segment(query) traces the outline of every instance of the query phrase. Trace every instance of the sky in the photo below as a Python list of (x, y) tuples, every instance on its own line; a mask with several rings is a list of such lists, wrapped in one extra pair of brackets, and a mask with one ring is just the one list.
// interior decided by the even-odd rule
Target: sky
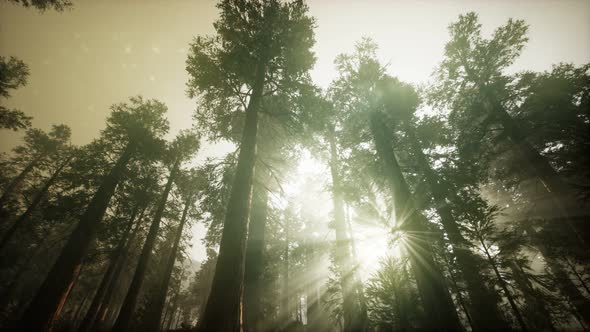
[[(17, 56), (29, 65), (31, 74), (26, 86), (12, 92), (11, 98), (0, 100), (1, 105), (19, 109), (34, 117), (33, 126), (48, 130), (52, 124), (64, 123), (72, 128), (73, 144), (86, 144), (96, 137), (104, 125), (111, 104), (127, 101), (129, 96), (138, 95), (163, 101), (169, 108), (168, 117), (171, 124), (171, 138), (180, 130), (191, 126), (195, 102), (187, 98), (185, 62), (189, 43), (196, 36), (214, 33), (212, 25), (218, 13), (213, 0), (116, 0), (72, 0), (74, 7), (62, 13), (51, 11), (41, 13), (2, 1), (0, 5), (0, 56)], [(549, 70), (554, 63), (567, 62), (578, 64), (590, 62), (590, 1), (546, 0), (529, 1), (507, 0), (486, 1), (470, 0), (407, 0), (309, 0), (308, 4), (317, 24), (315, 53), (318, 60), (311, 74), (316, 84), (326, 87), (335, 76), (333, 61), (336, 55), (352, 51), (356, 41), (365, 36), (373, 38), (380, 47), (378, 54), (381, 61), (388, 64), (390, 73), (405, 81), (417, 84), (426, 82), (442, 57), (444, 44), (448, 39), (447, 26), (463, 13), (474, 11), (479, 14), (484, 34), (488, 34), (511, 18), (524, 19), (530, 26), (528, 44), (511, 70)], [(19, 143), (22, 133), (3, 130), (0, 134), (0, 152), (6, 152)], [(233, 148), (227, 144), (207, 144), (198, 156), (200, 160), (207, 156), (220, 156)]]

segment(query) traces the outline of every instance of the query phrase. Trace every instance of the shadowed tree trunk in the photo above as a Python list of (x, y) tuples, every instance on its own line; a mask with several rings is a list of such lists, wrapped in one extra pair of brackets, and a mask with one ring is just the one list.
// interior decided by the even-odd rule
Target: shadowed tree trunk
[[(550, 249), (540, 239), (535, 236), (534, 245), (540, 252), (542, 254), (549, 269), (555, 278), (555, 282), (561, 294), (568, 298), (571, 303), (577, 311), (586, 324), (590, 324), (590, 301), (572, 281), (568, 272), (563, 267), (558, 259), (554, 257)], [(529, 226), (526, 231), (532, 235), (536, 233), (535, 229)]]
[(17, 219), (5, 233), (0, 240), (0, 250), (2, 250), (8, 243), (14, 234), (30, 216), (34, 211), (39, 203), (40, 203), (50, 187), (52, 186), (65, 166), (67, 166), (74, 156), (72, 155), (67, 158), (65, 162), (61, 164), (58, 168), (46, 182), (42, 188), (36, 194), (24, 213)]
[(479, 241), (488, 261), (494, 272), (499, 284), (503, 291), (518, 322), (523, 332), (528, 330), (527, 326), (517, 305), (512, 295), (509, 290), (505, 280), (501, 275), (496, 263), (494, 259), (490, 254), (489, 249), (485, 243), (481, 237)]
[[(113, 252), (110, 258), (108, 267), (102, 279), (84, 318), (78, 330), (78, 331), (83, 332), (91, 331), (92, 328), (97, 316), (99, 308), (103, 302), (106, 291), (111, 282), (116, 269), (121, 257), (124, 253), (125, 246), (129, 238), (139, 207), (137, 204), (133, 210), (125, 232), (119, 242), (118, 246)], [(137, 222), (136, 231), (139, 226)], [(141, 215), (143, 215), (142, 211)]]
[(13, 193), (17, 187), (21, 184), (28, 174), (36, 167), (43, 157), (44, 156), (38, 156), (31, 161), (27, 165), (9, 184), (5, 189), (3, 193), (0, 197), (0, 208), (4, 207), (9, 198)]
[(261, 300), (263, 287), (261, 277), (262, 272), (264, 269), (264, 250), (265, 232), (268, 210), (268, 190), (259, 184), (254, 186), (249, 228), (246, 251), (244, 279), (244, 330), (250, 332), (256, 332), (261, 331), (261, 321), (264, 317)]
[(63, 305), (80, 271), (82, 260), (93, 242), (98, 228), (118, 183), (124, 172), (134, 150), (134, 145), (129, 144), (109, 173), (104, 177), (102, 183), (93, 197), (75, 229), (37, 293), (22, 316), (19, 326), (22, 330), (37, 331), (50, 331), (53, 321), (60, 315), (60, 309)]
[(347, 208), (346, 219), (348, 235), (350, 240), (350, 244), (352, 256), (352, 262), (355, 269), (353, 276), (353, 280), (359, 303), (359, 319), (362, 324), (363, 329), (366, 330), (368, 327), (368, 323), (367, 304), (362, 281), (359, 275), (358, 270), (360, 267), (355, 241), (353, 233), (350, 214), (348, 205)]
[(516, 284), (519, 289), (523, 292), (525, 301), (531, 315), (532, 316), (527, 321), (533, 331), (556, 331), (555, 327), (551, 319), (550, 313), (547, 309), (543, 300), (538, 295), (527, 275), (522, 267), (516, 261), (510, 261), (510, 268)]
[(339, 173), (337, 167), (339, 163), (333, 132), (329, 134), (330, 146), (330, 168), (332, 180), (332, 197), (334, 208), (334, 221), (333, 226), (335, 230), (336, 242), (335, 260), (340, 276), (340, 285), (342, 290), (343, 330), (344, 332), (363, 331), (366, 324), (363, 318), (367, 316), (361, 312), (360, 301), (357, 297), (355, 286), (355, 271), (352, 263), (350, 243), (346, 233), (346, 226), (344, 204), (341, 191)]
[(169, 257), (166, 264), (162, 281), (155, 297), (155, 302), (151, 304), (151, 308), (148, 308), (148, 314), (146, 320), (145, 331), (152, 332), (158, 332), (160, 329), (162, 314), (166, 300), (166, 296), (168, 292), (169, 285), (178, 252), (183, 230), (187, 219), (188, 212), (192, 203), (192, 197), (188, 197), (185, 204), (180, 223), (176, 232), (173, 245), (171, 249)]
[(396, 222), (410, 237), (408, 248), (411, 266), (415, 277), (426, 316), (429, 318), (425, 325), (426, 329), (439, 330), (463, 330), (442, 274), (433, 257), (433, 249), (430, 244), (430, 236), (428, 236), (428, 227), (426, 218), (416, 209), (408, 186), (404, 178), (391, 145), (392, 137), (380, 112), (372, 112), (369, 119), (371, 132), (373, 136), (375, 147), (387, 173), (387, 178), (394, 201)]
[(420, 167), (431, 190), (432, 196), (435, 202), (435, 208), (445, 231), (453, 248), (453, 252), (462, 276), (466, 284), (466, 289), (470, 299), (469, 313), (474, 329), (479, 331), (486, 330), (495, 331), (508, 329), (509, 325), (502, 317), (497, 305), (499, 299), (496, 293), (488, 287), (480, 272), (478, 260), (468, 248), (467, 242), (461, 233), (453, 215), (451, 208), (446, 201), (447, 197), (445, 185), (433, 170), (423, 152), (418, 139), (415, 135), (413, 128), (406, 126), (405, 130)]
[(256, 152), (256, 142), (258, 122), (258, 108), (261, 101), (264, 84), (265, 68), (264, 61), (260, 61), (256, 70), (256, 79), (252, 89), (252, 94), (246, 112), (246, 117), (237, 165), (232, 185), (231, 194), (227, 208), (220, 245), (220, 249), (211, 290), (203, 316), (199, 326), (199, 332), (236, 332), (241, 330), (244, 263), (250, 204)]
[(173, 182), (178, 172), (180, 165), (180, 157), (177, 156), (169, 175), (152, 223), (141, 253), (132, 281), (112, 330), (115, 331), (126, 331), (129, 327), (136, 305), (140, 290), (144, 280), (148, 264), (151, 257), (153, 248), (156, 242), (161, 220), (165, 209), (168, 197), (172, 187)]
[(143, 209), (138, 219), (138, 223), (131, 236), (127, 242), (123, 250), (121, 255), (115, 264), (115, 268), (112, 276), (102, 300), (99, 305), (95, 319), (90, 329), (92, 331), (103, 325), (108, 314), (112, 314), (115, 310), (111, 310), (111, 302), (114, 294), (119, 285), (119, 278), (126, 264), (125, 263), (131, 247), (135, 241), (141, 228), (141, 224), (146, 208)]

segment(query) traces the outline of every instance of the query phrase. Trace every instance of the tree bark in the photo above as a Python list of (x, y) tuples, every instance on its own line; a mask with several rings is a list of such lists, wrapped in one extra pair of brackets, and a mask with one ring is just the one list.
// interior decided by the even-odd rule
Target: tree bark
[(220, 249), (211, 290), (204, 313), (203, 318), (199, 324), (199, 332), (237, 332), (242, 330), (242, 308), (243, 280), (245, 260), (245, 252), (251, 195), (255, 161), (258, 120), (258, 109), (261, 101), (266, 73), (264, 61), (260, 61), (257, 70), (256, 79), (252, 89), (252, 94), (246, 112), (245, 122), (236, 171), (227, 208), (220, 245)]
[(145, 327), (145, 331), (152, 332), (158, 332), (160, 329), (161, 321), (170, 281), (172, 274), (184, 228), (187, 219), (188, 212), (192, 203), (192, 197), (188, 197), (182, 214), (181, 220), (175, 235), (174, 242), (169, 255), (164, 272), (163, 279), (155, 297), (155, 301), (149, 310)]
[[(105, 273), (102, 278), (98, 288), (79, 328), (78, 329), (79, 332), (89, 332), (92, 328), (97, 316), (100, 307), (104, 299), (105, 294), (109, 284), (112, 282), (112, 278), (115, 272), (117, 264), (124, 253), (123, 251), (131, 233), (131, 230), (135, 220), (139, 207), (137, 204), (133, 210), (126, 229), (117, 247), (112, 254), (109, 261), (109, 265)], [(136, 227), (139, 227), (139, 222)]]
[(370, 127), (377, 152), (388, 174), (387, 178), (395, 203), (396, 223), (408, 233), (410, 240), (408, 245), (410, 261), (426, 315), (429, 319), (426, 323), (425, 329), (438, 330), (462, 330), (457, 313), (441, 272), (435, 261), (428, 234), (427, 220), (415, 207), (409, 188), (404, 178), (391, 145), (392, 139), (381, 113), (375, 111), (370, 114)]
[(137, 302), (140, 290), (144, 280), (147, 267), (152, 254), (152, 251), (156, 242), (161, 220), (165, 209), (168, 197), (172, 187), (173, 182), (179, 170), (180, 164), (180, 158), (178, 155), (173, 165), (156, 211), (149, 231), (140, 256), (138, 262), (132, 281), (120, 311), (113, 327), (112, 331), (126, 331), (129, 327)]
[(466, 284), (466, 289), (470, 299), (469, 315), (472, 320), (473, 328), (478, 331), (496, 331), (509, 329), (509, 324), (503, 319), (498, 307), (499, 298), (495, 292), (488, 287), (478, 267), (478, 260), (468, 248), (467, 242), (463, 236), (456, 222), (451, 208), (446, 201), (447, 196), (444, 183), (431, 167), (412, 128), (406, 126), (405, 130), (420, 167), (431, 190), (432, 196), (435, 202), (435, 208), (445, 231), (453, 248), (453, 252), (458, 264), (462, 277)]
[(262, 284), (261, 275), (264, 269), (264, 255), (265, 232), (268, 210), (268, 191), (261, 185), (254, 185), (249, 229), (247, 243), (245, 261), (244, 284), (244, 330), (250, 332), (258, 332), (262, 330), (261, 321), (263, 317), (261, 298), (262, 298)]
[(104, 177), (100, 186), (88, 206), (57, 260), (45, 279), (39, 290), (25, 311), (20, 321), (20, 328), (24, 330), (37, 331), (49, 331), (54, 321), (60, 315), (60, 309), (65, 301), (73, 284), (80, 271), (82, 260), (92, 244), (111, 198), (119, 182), (134, 151), (134, 145), (129, 144), (109, 173)]

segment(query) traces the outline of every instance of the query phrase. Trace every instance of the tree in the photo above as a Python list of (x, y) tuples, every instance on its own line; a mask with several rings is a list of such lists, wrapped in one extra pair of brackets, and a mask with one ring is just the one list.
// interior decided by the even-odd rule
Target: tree
[[(402, 229), (412, 237), (410, 260), (426, 315), (432, 318), (430, 328), (460, 329), (460, 323), (441, 271), (437, 266), (428, 234), (432, 232), (427, 220), (415, 204), (413, 196), (402, 172), (392, 146), (393, 140), (386, 111), (390, 111), (380, 97), (378, 88), (384, 78), (384, 70), (376, 60), (375, 51), (377, 46), (369, 40), (357, 44), (356, 52), (351, 55), (340, 55), (336, 62), (340, 72), (339, 77), (331, 86), (337, 107), (347, 111), (346, 117), (347, 127), (356, 131), (351, 131), (351, 136), (363, 139), (369, 138), (374, 147), (382, 169), (383, 175), (394, 201), (395, 220)], [(406, 90), (388, 98), (396, 100), (396, 109), (405, 110), (416, 107), (417, 98)], [(362, 135), (357, 132), (364, 129)]]
[(68, 0), (7, 0), (10, 2), (20, 5), (27, 8), (32, 7), (42, 12), (43, 12), (49, 9), (53, 9), (57, 11), (62, 11), (68, 9), (72, 7), (72, 2)]
[(20, 327), (24, 329), (43, 331), (49, 331), (54, 321), (59, 315), (66, 299), (80, 270), (82, 260), (92, 244), (111, 197), (124, 173), (126, 166), (133, 157), (143, 150), (147, 152), (149, 147), (153, 146), (168, 129), (168, 123), (162, 117), (167, 109), (163, 104), (154, 100), (145, 101), (140, 97), (132, 97), (129, 104), (124, 103), (113, 106), (111, 115), (107, 120), (107, 128), (103, 130), (101, 139), (108, 141), (117, 155), (117, 159), (114, 165), (108, 173), (104, 175), (101, 185), (97, 190), (62, 251), (34, 298), (28, 306), (20, 320)]
[[(113, 328), (114, 331), (123, 331), (129, 328), (129, 325), (136, 306), (139, 293), (144, 280), (147, 267), (152, 254), (152, 251), (156, 242), (160, 224), (172, 186), (179, 173), (182, 162), (188, 160), (199, 148), (199, 141), (198, 137), (190, 133), (185, 132), (178, 135), (175, 140), (171, 143), (167, 162), (170, 163), (170, 171), (155, 212), (154, 217), (147, 236), (130, 286), (116, 321)], [(159, 326), (159, 320), (157, 326)]]
[(192, 44), (187, 66), (191, 78), (189, 82), (189, 96), (200, 95), (201, 107), (196, 119), (215, 137), (230, 136), (228, 131), (234, 128), (226, 121), (234, 119), (235, 113), (245, 112), (245, 116), (235, 177), (227, 209), (214, 281), (205, 311), (199, 327), (202, 331), (238, 331), (240, 327), (240, 307), (242, 299), (245, 247), (255, 159), (258, 124), (258, 112), (263, 95), (297, 91), (298, 81), (312, 65), (314, 60), (310, 50), (313, 43), (312, 20), (307, 15), (307, 6), (301, 1), (282, 3), (275, 1), (251, 1), (225, 0), (218, 3), (222, 15), (214, 25), (218, 37), (199, 38)]
[[(18, 88), (26, 84), (29, 73), (28, 66), (22, 61), (14, 57), (7, 59), (0, 55), (0, 96), (6, 98), (10, 96), (9, 90)], [(32, 118), (26, 115), (21, 111), (8, 109), (3, 106), (0, 106), (0, 128), (16, 130), (30, 127)]]
[(419, 303), (415, 300), (417, 296), (413, 287), (413, 283), (408, 272), (407, 260), (403, 258), (388, 257), (381, 262), (381, 269), (372, 276), (368, 283), (367, 292), (368, 298), (369, 316), (374, 327), (380, 330), (397, 330), (401, 331), (410, 330), (419, 326), (419, 320), (417, 315)]
[[(431, 102), (436, 106), (449, 106), (451, 110), (449, 121), (458, 129), (460, 146), (464, 153), (485, 155), (499, 146), (499, 142), (509, 142), (512, 148), (523, 162), (521, 165), (529, 177), (538, 179), (553, 199), (559, 202), (565, 202), (562, 196), (569, 197), (576, 192), (554, 169), (547, 158), (540, 153), (527, 139), (526, 133), (521, 124), (510, 112), (518, 102), (511, 88), (514, 83), (515, 78), (504, 74), (505, 69), (517, 59), (528, 39), (526, 33), (528, 28), (522, 20), (509, 20), (505, 25), (498, 28), (489, 40), (481, 37), (481, 26), (475, 13), (460, 15), (458, 22), (449, 25), (451, 40), (445, 45), (445, 57), (437, 70), (437, 80), (430, 96)], [(587, 246), (582, 236), (584, 230), (577, 224), (570, 221), (571, 216), (567, 216), (566, 223), (572, 230), (572, 234), (583, 246)], [(495, 126), (501, 126), (501, 131), (494, 130)]]
[(39, 166), (44, 164), (51, 158), (59, 159), (62, 155), (67, 150), (71, 134), (70, 128), (65, 125), (54, 125), (48, 134), (39, 129), (31, 129), (27, 130), (24, 140), (25, 144), (15, 148), (16, 157), (13, 163), (23, 168), (14, 179), (11, 180), (0, 197), (0, 208), (5, 208), (10, 196), (15, 194), (17, 189), (23, 182), (29, 174)]
[(180, 185), (183, 187), (182, 194), (184, 201), (184, 207), (181, 218), (174, 235), (173, 243), (166, 261), (162, 280), (155, 296), (155, 302), (151, 304), (153, 309), (149, 311), (148, 321), (146, 324), (146, 330), (158, 332), (160, 329), (166, 298), (168, 292), (171, 276), (172, 278), (173, 269), (179, 253), (179, 248), (184, 228), (189, 218), (189, 212), (197, 198), (196, 195), (197, 191), (203, 187), (202, 183), (202, 174), (199, 174), (196, 170), (192, 170), (187, 174), (180, 175)]
[(5, 232), (2, 236), (0, 240), (0, 251), (6, 246), (12, 237), (15, 233), (32, 214), (43, 198), (48, 193), (49, 189), (56, 181), (64, 168), (69, 165), (71, 161), (74, 157), (74, 152), (69, 149), (69, 155), (65, 155), (65, 160), (60, 163), (50, 177), (44, 184), (42, 188), (36, 193), (33, 199), (29, 204), (27, 208)]
[(466, 224), (466, 230), (470, 237), (476, 244), (484, 255), (488, 263), (493, 270), (497, 280), (503, 292), (522, 331), (527, 331), (528, 328), (520, 309), (514, 297), (509, 289), (505, 278), (500, 271), (500, 263), (498, 260), (503, 249), (496, 239), (500, 238), (505, 242), (511, 235), (506, 232), (500, 233), (496, 228), (495, 221), (500, 211), (497, 206), (490, 206), (478, 197), (474, 197), (470, 201), (464, 200), (469, 207), (465, 209), (464, 217)]

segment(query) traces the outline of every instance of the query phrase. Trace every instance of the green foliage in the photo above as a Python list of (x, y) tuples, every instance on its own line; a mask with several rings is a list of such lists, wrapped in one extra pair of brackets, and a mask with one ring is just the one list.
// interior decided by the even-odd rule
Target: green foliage
[(369, 319), (377, 331), (407, 330), (419, 325), (419, 305), (417, 301), (417, 296), (414, 286), (414, 281), (409, 277), (407, 260), (393, 257), (388, 257), (382, 260), (380, 269), (369, 279), (366, 290)]
[(3, 56), (0, 56), (0, 96), (5, 97), (5, 98), (10, 96), (9, 90), (13, 90), (26, 85), (29, 74), (29, 70), (27, 65), (22, 61), (14, 57), (7, 59)]
[(314, 21), (307, 14), (307, 7), (301, 0), (283, 3), (275, 0), (265, 1), (223, 0), (219, 2), (220, 17), (214, 24), (216, 36), (198, 37), (191, 44), (191, 49), (187, 62), (187, 70), (190, 76), (188, 84), (188, 93), (190, 97), (198, 97), (198, 107), (195, 117), (202, 132), (212, 139), (235, 139), (240, 138), (241, 114), (245, 111), (255, 83), (256, 68), (264, 67), (264, 95), (272, 95), (283, 94), (283, 98), (295, 97), (306, 79), (306, 73), (311, 67), (315, 60), (310, 49), (314, 43), (313, 32)]
[(33, 7), (41, 12), (51, 9), (58, 11), (62, 11), (71, 8), (73, 5), (70, 0), (7, 0), (10, 2), (27, 7), (25, 8)]

